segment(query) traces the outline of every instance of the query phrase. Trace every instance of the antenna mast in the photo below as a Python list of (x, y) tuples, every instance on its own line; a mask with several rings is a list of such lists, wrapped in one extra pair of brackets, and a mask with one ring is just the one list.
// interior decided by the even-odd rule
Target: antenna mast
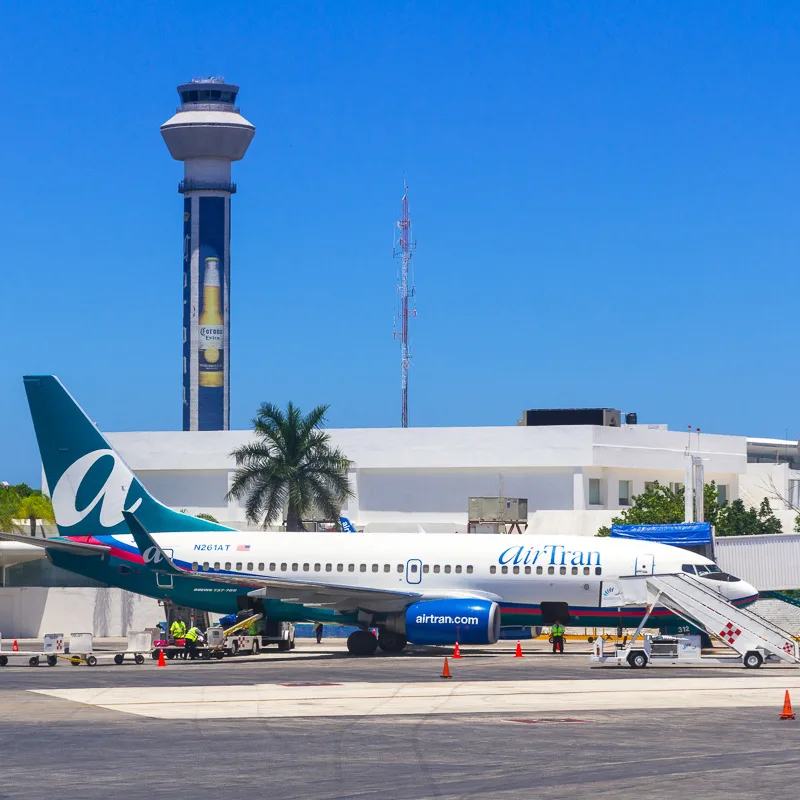
[(412, 233), (408, 202), (408, 186), (404, 184), (404, 194), (402, 200), (401, 219), (396, 223), (397, 229), (393, 250), (393, 257), (400, 258), (400, 267), (397, 286), (399, 298), (399, 310), (395, 322), (394, 337), (401, 340), (401, 374), (402, 398), (401, 427), (408, 428), (408, 371), (411, 358), (409, 348), (409, 316), (416, 316), (416, 308), (410, 308), (414, 301), (415, 291), (413, 283), (412, 259), (416, 244), (412, 237)]

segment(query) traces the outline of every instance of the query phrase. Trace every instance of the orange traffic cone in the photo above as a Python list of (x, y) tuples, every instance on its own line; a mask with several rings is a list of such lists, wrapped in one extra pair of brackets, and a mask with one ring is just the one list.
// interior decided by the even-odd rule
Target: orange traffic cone
[(454, 647), (454, 651), (452, 657), (452, 658), (457, 659), (463, 658), (462, 657), (460, 651), (460, 647), (458, 642), (456, 642)]
[(521, 642), (518, 640), (516, 647), (515, 656), (517, 658), (522, 658), (523, 656), (521, 645)]
[(449, 679), (452, 677), (450, 671), (449, 665), (447, 656), (444, 660), (443, 672), (440, 677), (444, 679)]
[(792, 709), (790, 698), (788, 689), (785, 694), (785, 698), (782, 712), (779, 718), (781, 720), (792, 720), (796, 719), (795, 714)]
[(160, 667), (165, 667), (166, 663), (163, 649), (159, 649), (159, 656), (157, 666)]
[(12, 652), (18, 652), (19, 650), (17, 639), (15, 637), (14, 641), (13, 639)]

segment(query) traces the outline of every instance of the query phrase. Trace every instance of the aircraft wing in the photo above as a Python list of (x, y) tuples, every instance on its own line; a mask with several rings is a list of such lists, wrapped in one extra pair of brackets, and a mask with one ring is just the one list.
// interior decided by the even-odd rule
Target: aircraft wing
[(0, 533), (0, 540), (13, 542), (36, 546), (45, 549), (53, 549), (83, 556), (95, 556), (110, 552), (111, 548), (107, 546), (76, 542), (65, 539), (57, 538), (38, 539), (30, 536), (6, 533)]
[(238, 585), (251, 588), (250, 596), (296, 603), (308, 606), (330, 608), (334, 610), (350, 610), (362, 609), (375, 612), (389, 612), (402, 609), (424, 597), (421, 593), (415, 592), (335, 585), (319, 582), (293, 580), (275, 577), (246, 577), (210, 572), (196, 572), (179, 567), (161, 548), (133, 513), (124, 511), (123, 515), (146, 565), (154, 571), (231, 585)]

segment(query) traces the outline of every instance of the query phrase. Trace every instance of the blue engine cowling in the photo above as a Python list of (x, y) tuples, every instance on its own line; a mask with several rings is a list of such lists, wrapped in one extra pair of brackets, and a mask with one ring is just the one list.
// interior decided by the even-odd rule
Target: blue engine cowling
[(405, 611), (405, 634), (409, 642), (422, 645), (450, 645), (455, 643), (480, 645), (493, 644), (498, 641), (500, 630), (500, 610), (498, 604), (487, 599), (454, 599), (423, 601), (413, 604)]

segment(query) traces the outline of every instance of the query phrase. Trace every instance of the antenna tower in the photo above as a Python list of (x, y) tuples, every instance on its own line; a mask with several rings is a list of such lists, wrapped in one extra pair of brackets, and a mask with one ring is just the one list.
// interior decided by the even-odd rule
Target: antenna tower
[(408, 186), (404, 184), (404, 194), (402, 200), (401, 218), (396, 224), (397, 229), (393, 249), (393, 257), (401, 259), (397, 285), (399, 300), (399, 307), (395, 322), (394, 337), (401, 340), (401, 374), (402, 398), (401, 427), (408, 428), (408, 371), (411, 357), (409, 347), (409, 316), (416, 316), (416, 310), (413, 306), (415, 293), (412, 264), (413, 253), (416, 248), (416, 243), (413, 239), (408, 202)]

